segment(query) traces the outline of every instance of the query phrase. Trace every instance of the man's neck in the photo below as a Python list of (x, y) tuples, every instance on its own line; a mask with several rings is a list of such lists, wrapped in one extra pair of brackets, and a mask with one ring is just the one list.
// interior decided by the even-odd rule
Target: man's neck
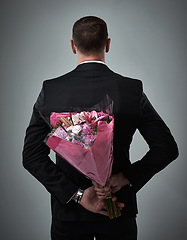
[(89, 61), (100, 61), (105, 63), (105, 54), (97, 55), (84, 55), (79, 53), (78, 55), (77, 53), (77, 65), (78, 65), (84, 62)]

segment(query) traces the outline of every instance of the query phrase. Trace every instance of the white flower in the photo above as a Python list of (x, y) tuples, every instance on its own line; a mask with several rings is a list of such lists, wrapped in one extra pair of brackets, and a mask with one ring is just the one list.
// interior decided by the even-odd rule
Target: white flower
[(71, 131), (72, 133), (77, 134), (82, 130), (81, 126), (77, 125), (73, 126), (71, 126), (66, 129), (67, 131)]
[(75, 124), (79, 124), (85, 120), (82, 118), (84, 116), (84, 112), (80, 112), (82, 113), (78, 113), (74, 115), (72, 115), (72, 119), (74, 124), (77, 125)]

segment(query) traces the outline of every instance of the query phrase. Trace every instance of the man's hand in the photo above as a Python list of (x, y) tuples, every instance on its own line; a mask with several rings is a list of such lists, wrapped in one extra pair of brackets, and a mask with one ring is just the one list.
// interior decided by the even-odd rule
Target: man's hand
[(130, 184), (129, 180), (122, 174), (124, 173), (117, 173), (119, 174), (115, 174), (111, 176), (107, 183), (107, 184), (110, 188), (113, 193), (117, 192), (118, 191), (124, 186)]
[(103, 199), (107, 197), (107, 196), (110, 192), (114, 193), (118, 191), (124, 186), (130, 184), (130, 183), (126, 177), (121, 173), (119, 173), (111, 176), (104, 187), (100, 186), (100, 185), (93, 181), (94, 187), (94, 188), (99, 199)]
[(94, 186), (90, 187), (85, 190), (81, 200), (80, 203), (84, 208), (94, 213), (99, 213), (103, 215), (108, 216), (108, 212), (107, 214), (105, 204), (103, 199), (99, 199), (94, 189)]

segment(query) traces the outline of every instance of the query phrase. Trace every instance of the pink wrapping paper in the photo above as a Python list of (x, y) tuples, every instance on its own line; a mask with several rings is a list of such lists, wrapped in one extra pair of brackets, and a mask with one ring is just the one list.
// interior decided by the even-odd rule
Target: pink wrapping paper
[[(99, 184), (103, 186), (105, 185), (107, 180), (110, 176), (112, 168), (113, 158), (113, 137), (114, 119), (110, 116), (112, 120), (109, 124), (105, 121), (99, 121), (98, 124), (96, 139), (92, 146), (86, 150), (80, 146), (66, 140), (57, 137), (53, 135), (50, 135), (46, 143), (49, 147), (70, 164), (79, 171), (83, 174), (90, 179), (95, 181)], [(61, 116), (68, 117), (70, 113), (56, 113), (52, 112), (50, 120), (53, 128), (59, 120)], [(71, 113), (72, 115), (77, 113)]]

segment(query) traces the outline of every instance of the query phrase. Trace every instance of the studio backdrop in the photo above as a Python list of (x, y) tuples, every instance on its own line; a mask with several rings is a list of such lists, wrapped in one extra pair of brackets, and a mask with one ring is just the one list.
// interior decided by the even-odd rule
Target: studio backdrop
[[(138, 216), (139, 240), (167, 240), (186, 239), (187, 206), (186, 201), (187, 196), (186, 175), (187, 164), (186, 129), (187, 116), (186, 97), (186, 74), (187, 52), (186, 46), (187, 38), (187, 0), (92, 0), (52, 0), (13, 0), (11, 1), (1, 1), (0, 16), (1, 31), (0, 72), (1, 135), (0, 144), (1, 149), (0, 166), (0, 187), (1, 191), (0, 204), (1, 213), (0, 218), (0, 239), (5, 240), (17, 239), (22, 240), (49, 240), (51, 216), (50, 207), (50, 196), (43, 186), (23, 168), (21, 155), (26, 127), (28, 126), (33, 106), (40, 91), (44, 80), (56, 77), (64, 74), (76, 67), (76, 57), (71, 51), (70, 46), (71, 32), (73, 24), (77, 19), (87, 15), (93, 15), (103, 18), (107, 23), (111, 40), (111, 49), (106, 58), (107, 65), (114, 71), (126, 76), (139, 79), (143, 81), (144, 90), (152, 103), (169, 127), (179, 146), (180, 155), (178, 159), (157, 175), (142, 189), (138, 193), (139, 216)], [(131, 162), (136, 161), (144, 155), (148, 148), (138, 131), (134, 138), (131, 148)]]

